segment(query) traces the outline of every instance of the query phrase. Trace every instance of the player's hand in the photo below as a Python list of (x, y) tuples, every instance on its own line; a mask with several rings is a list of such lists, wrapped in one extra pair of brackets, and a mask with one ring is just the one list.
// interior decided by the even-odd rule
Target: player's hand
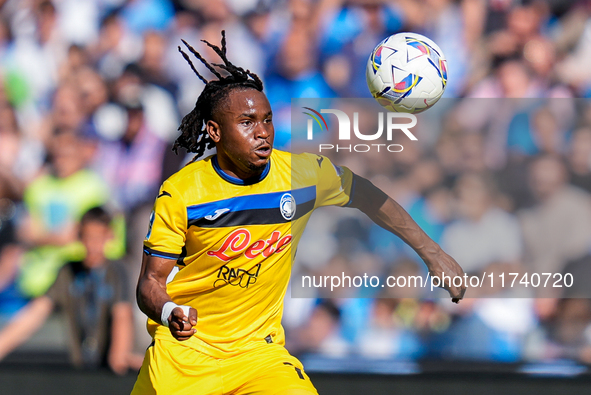
[(194, 308), (190, 308), (188, 318), (180, 307), (176, 307), (172, 312), (168, 320), (169, 322), (169, 328), (171, 333), (173, 337), (180, 341), (184, 341), (190, 338), (194, 334), (196, 333), (196, 329), (192, 327), (195, 326), (197, 322), (197, 312)]
[[(466, 289), (464, 278), (464, 272), (460, 265), (450, 256), (442, 250), (440, 250), (431, 257), (425, 260), (431, 276), (439, 278), (442, 288), (446, 289), (452, 298), (452, 302), (457, 303), (462, 299), (465, 293)], [(458, 287), (453, 285), (452, 280), (455, 277), (462, 277), (461, 285)], [(441, 283), (443, 276), (446, 279)]]

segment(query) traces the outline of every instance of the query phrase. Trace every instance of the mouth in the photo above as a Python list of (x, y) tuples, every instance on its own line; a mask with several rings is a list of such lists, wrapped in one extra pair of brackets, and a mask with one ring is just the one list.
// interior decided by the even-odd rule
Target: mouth
[(262, 144), (254, 150), (257, 156), (258, 156), (262, 159), (266, 159), (270, 156), (272, 149), (272, 147), (268, 144)]

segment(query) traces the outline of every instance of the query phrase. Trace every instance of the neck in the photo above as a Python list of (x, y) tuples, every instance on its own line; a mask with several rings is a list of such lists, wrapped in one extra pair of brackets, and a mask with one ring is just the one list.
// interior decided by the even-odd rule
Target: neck
[(246, 185), (253, 184), (258, 182), (265, 178), (269, 170), (270, 162), (268, 161), (265, 167), (255, 170), (247, 168), (246, 170), (234, 165), (234, 163), (223, 157), (218, 154), (213, 158), (212, 162), (215, 169), (221, 177), (230, 182), (235, 184)]
[(72, 167), (71, 168), (59, 169), (59, 170), (54, 168), (52, 174), (58, 178), (63, 179), (67, 178), (77, 173), (82, 168)]
[(266, 169), (268, 164), (268, 160), (266, 165), (258, 168), (252, 168), (246, 163), (242, 163), (239, 158), (237, 162), (232, 160), (226, 155), (222, 153), (218, 152), (217, 157), (217, 161), (220, 168), (227, 174), (233, 177), (238, 178), (242, 180), (247, 180), (260, 177)]
[(106, 257), (98, 257), (94, 258), (85, 258), (83, 261), (83, 265), (85, 269), (90, 271), (98, 268), (103, 266), (106, 261)]
[(248, 168), (248, 166), (244, 165), (244, 169), (234, 165), (229, 159), (223, 156), (218, 154), (217, 159), (219, 166), (224, 172), (233, 177), (241, 179), (246, 180), (260, 176), (265, 168), (255, 170)]

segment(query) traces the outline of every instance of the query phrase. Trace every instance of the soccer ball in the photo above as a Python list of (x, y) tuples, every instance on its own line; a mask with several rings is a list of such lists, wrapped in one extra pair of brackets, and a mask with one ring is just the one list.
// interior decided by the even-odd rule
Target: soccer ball
[(383, 40), (372, 52), (367, 62), (366, 75), (368, 86), (374, 98), (389, 111), (413, 113), (418, 113), (425, 110), (435, 104), (443, 94), (447, 81), (447, 66), (445, 58), (441, 50), (433, 41), (422, 35), (414, 33), (397, 33)]

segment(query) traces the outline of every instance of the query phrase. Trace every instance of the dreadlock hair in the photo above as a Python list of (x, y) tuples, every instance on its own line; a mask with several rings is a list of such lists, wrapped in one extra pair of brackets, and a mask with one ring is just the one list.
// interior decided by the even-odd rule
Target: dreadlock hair
[[(221, 48), (204, 40), (200, 40), (214, 50), (222, 60), (224, 64), (209, 63), (189, 44), (185, 40), (181, 40), (185, 46), (217, 79), (208, 81), (197, 71), (188, 54), (178, 46), (179, 51), (190, 66), (199, 79), (205, 83), (205, 87), (198, 98), (194, 109), (183, 118), (178, 129), (181, 133), (173, 145), (173, 151), (178, 154), (178, 147), (185, 148), (188, 152), (196, 153), (194, 160), (202, 156), (206, 149), (212, 149), (215, 145), (209, 136), (205, 128), (205, 123), (212, 118), (213, 113), (219, 103), (225, 99), (231, 90), (239, 88), (250, 88), (263, 91), (263, 84), (260, 78), (254, 73), (232, 64), (226, 57), (226, 44), (225, 31), (222, 30)], [(222, 71), (217, 70), (216, 67)]]

